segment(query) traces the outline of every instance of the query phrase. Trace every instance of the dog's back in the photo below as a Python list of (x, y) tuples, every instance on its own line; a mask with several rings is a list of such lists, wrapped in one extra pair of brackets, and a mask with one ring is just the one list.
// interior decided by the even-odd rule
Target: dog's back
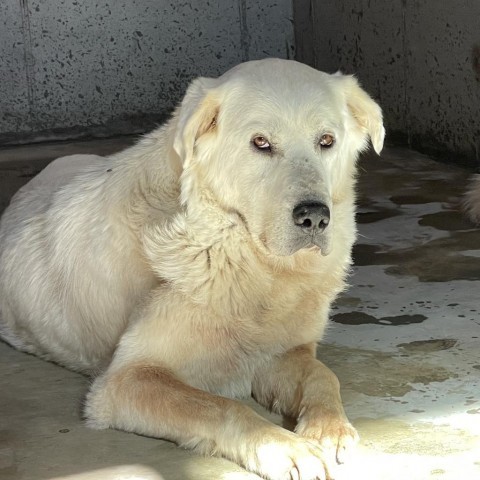
[(153, 277), (143, 264), (136, 244), (137, 240), (123, 218), (125, 209), (115, 192), (121, 187), (113, 176), (122, 174), (113, 163), (114, 158), (104, 158), (93, 155), (75, 155), (55, 160), (16, 194), (2, 217), (0, 232), (0, 334), (7, 342), (20, 349), (61, 363), (73, 369), (88, 372), (94, 371), (108, 363), (115, 346), (126, 325), (130, 311), (140, 295), (151, 287)]

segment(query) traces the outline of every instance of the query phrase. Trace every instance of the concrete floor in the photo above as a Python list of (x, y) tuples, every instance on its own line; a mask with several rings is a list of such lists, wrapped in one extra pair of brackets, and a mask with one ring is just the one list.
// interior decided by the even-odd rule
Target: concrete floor
[[(468, 171), (437, 163), (415, 152), (397, 148), (387, 148), (381, 158), (366, 158), (361, 161), (359, 225), (360, 236), (355, 251), (356, 266), (351, 279), (351, 287), (338, 301), (332, 313), (331, 325), (319, 351), (320, 356), (340, 377), (347, 413), (361, 435), (361, 443), (351, 462), (340, 468), (339, 479), (374, 480), (480, 479), (480, 231), (461, 218), (457, 202), (464, 189)], [(81, 402), (88, 385), (88, 378), (14, 350), (0, 341), (0, 478), (4, 480), (71, 479), (150, 479), (179, 480), (208, 479), (240, 480), (258, 478), (226, 460), (198, 457), (168, 442), (117, 431), (93, 431), (85, 427), (81, 419)], [(53, 158), (69, 153), (86, 152), (106, 154), (130, 143), (132, 139), (122, 139), (0, 149), (0, 211), (6, 206), (11, 195)], [(267, 415), (278, 423), (278, 416)]]

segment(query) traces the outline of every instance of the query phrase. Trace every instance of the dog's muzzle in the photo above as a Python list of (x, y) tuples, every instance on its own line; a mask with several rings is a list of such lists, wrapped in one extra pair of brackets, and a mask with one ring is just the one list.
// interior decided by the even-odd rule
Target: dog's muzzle
[(300, 203), (294, 207), (292, 214), (293, 222), (297, 229), (297, 248), (307, 248), (316, 247), (320, 248), (322, 255), (328, 255), (330, 250), (329, 245), (329, 235), (323, 234), (330, 223), (330, 210), (328, 206), (320, 202), (314, 201), (309, 201)]
[(292, 216), (295, 224), (306, 234), (314, 236), (321, 233), (326, 229), (330, 222), (330, 210), (325, 204), (318, 202), (305, 202), (297, 205), (293, 210)]

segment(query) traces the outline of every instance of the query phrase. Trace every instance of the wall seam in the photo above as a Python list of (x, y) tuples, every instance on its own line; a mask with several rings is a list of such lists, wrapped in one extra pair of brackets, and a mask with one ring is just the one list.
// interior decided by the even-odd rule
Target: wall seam
[(30, 22), (30, 17), (28, 4), (28, 0), (20, 0), (20, 5), (22, 20), (22, 32), (24, 47), (24, 57), (27, 88), (27, 95), (30, 114), (32, 113), (34, 101), (33, 70), (34, 61), (32, 45), (32, 40)]
[(411, 126), (410, 121), (411, 117), (410, 104), (408, 96), (408, 63), (407, 40), (407, 23), (406, 18), (407, 4), (407, 0), (402, 0), (402, 37), (403, 63), (403, 92), (405, 112), (405, 129), (407, 136), (407, 141), (410, 148), (412, 145)]
[(238, 0), (239, 12), (240, 34), (240, 45), (242, 53), (242, 62), (248, 61), (250, 56), (249, 52), (250, 48), (250, 39), (248, 30), (247, 17), (247, 7), (246, 0)]

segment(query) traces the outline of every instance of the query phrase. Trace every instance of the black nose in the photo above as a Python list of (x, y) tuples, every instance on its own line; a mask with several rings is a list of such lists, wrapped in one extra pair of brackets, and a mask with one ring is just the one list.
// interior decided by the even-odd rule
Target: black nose
[(318, 202), (305, 202), (297, 205), (294, 209), (292, 214), (295, 224), (300, 227), (305, 231), (309, 233), (314, 233), (315, 231), (322, 232), (328, 226), (330, 219), (330, 211), (328, 207), (322, 203)]

